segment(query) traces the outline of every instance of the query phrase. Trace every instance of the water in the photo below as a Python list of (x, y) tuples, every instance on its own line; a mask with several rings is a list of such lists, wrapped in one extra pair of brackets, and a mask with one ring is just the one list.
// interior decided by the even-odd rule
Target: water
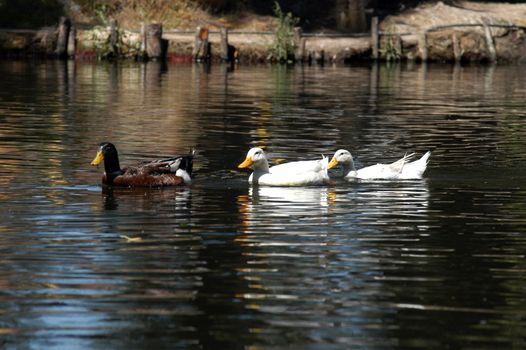
[[(309, 67), (241, 66), (231, 70), (224, 66), (68, 64), (53, 62), (5, 62), (0, 62), (0, 203), (0, 346), (6, 348), (79, 349), (180, 348), (205, 349), (293, 349), (524, 348), (526, 320), (526, 218), (526, 141), (525, 107), (526, 83), (521, 66), (450, 66), (430, 65)], [(249, 173), (235, 169), (251, 146), (265, 146), (272, 161), (319, 158), (341, 148), (349, 148), (360, 166), (396, 160), (407, 152), (433, 151), (426, 176), (422, 181), (344, 183), (336, 180), (327, 187), (250, 189), (246, 182)], [(192, 188), (140, 189), (103, 189), (100, 185), (101, 170), (89, 165), (101, 141), (116, 143), (122, 164), (198, 149)]]

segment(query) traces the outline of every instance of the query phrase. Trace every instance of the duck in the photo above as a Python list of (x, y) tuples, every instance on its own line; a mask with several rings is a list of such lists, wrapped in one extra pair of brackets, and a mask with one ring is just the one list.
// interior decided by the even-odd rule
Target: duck
[(328, 158), (323, 156), (321, 160), (295, 161), (281, 164), (270, 167), (265, 152), (260, 147), (254, 147), (249, 150), (244, 161), (237, 167), (242, 169), (247, 168), (253, 169), (253, 173), (249, 177), (248, 182), (252, 185), (277, 186), (298, 186), (317, 185), (324, 184), (329, 182), (328, 169)]
[(328, 165), (328, 169), (332, 169), (339, 164), (342, 164), (344, 177), (347, 180), (359, 179), (366, 180), (375, 180), (379, 179), (392, 180), (398, 180), (421, 179), (425, 171), (431, 155), (431, 151), (427, 151), (420, 159), (413, 161), (415, 155), (414, 153), (403, 155), (405, 156), (392, 163), (386, 164), (379, 163), (356, 170), (351, 153), (347, 150), (343, 149), (339, 149), (335, 153)]
[(119, 161), (118, 152), (114, 144), (107, 142), (103, 142), (99, 146), (96, 156), (92, 161), (90, 165), (97, 166), (104, 161), (104, 173), (102, 177), (102, 183), (109, 186), (128, 187), (157, 187), (181, 185), (189, 185), (191, 181), (193, 162), (195, 151), (188, 155), (178, 156), (170, 158), (151, 161), (144, 161), (140, 162), (135, 166), (126, 167), (121, 169)]

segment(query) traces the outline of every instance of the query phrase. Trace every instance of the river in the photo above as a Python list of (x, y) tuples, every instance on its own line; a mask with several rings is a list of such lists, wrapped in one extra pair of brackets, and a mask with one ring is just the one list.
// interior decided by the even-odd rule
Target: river
[[(0, 254), (0, 344), (1, 348), (70, 349), (381, 349), (440, 348), (469, 349), (524, 348), (526, 273), (526, 81), (522, 66), (428, 65), (413, 64), (334, 66), (249, 66), (63, 62), (45, 61), (0, 61)], [(236, 169), (250, 147), (264, 146), (272, 163), (332, 155), (338, 148), (350, 149), (358, 166), (393, 161), (410, 152), (433, 152), (424, 179), (412, 181), (346, 182), (334, 179), (329, 185), (300, 188), (249, 188), (247, 171)], [(114, 189), (101, 187), (102, 168), (89, 166), (100, 142), (112, 141), (118, 148), (122, 165), (197, 149), (192, 186), (158, 189)]]

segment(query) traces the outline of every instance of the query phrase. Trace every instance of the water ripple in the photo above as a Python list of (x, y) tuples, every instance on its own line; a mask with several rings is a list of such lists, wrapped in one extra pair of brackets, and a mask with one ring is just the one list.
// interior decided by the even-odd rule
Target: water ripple
[[(524, 325), (524, 262), (526, 217), (524, 99), (525, 83), (519, 66), (384, 65), (343, 67), (238, 67), (232, 71), (225, 66), (175, 65), (122, 63), (118, 64), (0, 62), (0, 145), (2, 165), (0, 169), (0, 250), (3, 262), (0, 272), (0, 335), (6, 348), (167, 348), (292, 348), (318, 349), (369, 348), (500, 348), (521, 346)], [(433, 151), (424, 180), (351, 182), (335, 179), (327, 186), (300, 188), (249, 188), (248, 173), (235, 168), (254, 144), (265, 148), (272, 163), (332, 155), (338, 147), (351, 150), (358, 166), (394, 161), (407, 152)], [(88, 166), (100, 142), (106, 139), (117, 144), (122, 165), (197, 149), (194, 181), (191, 187), (159, 189), (110, 189), (100, 186), (101, 169)]]

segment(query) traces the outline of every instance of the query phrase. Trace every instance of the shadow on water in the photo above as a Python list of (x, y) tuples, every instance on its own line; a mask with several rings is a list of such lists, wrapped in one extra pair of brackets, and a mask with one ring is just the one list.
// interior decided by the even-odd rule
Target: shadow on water
[[(524, 94), (526, 88), (519, 66), (372, 65), (345, 67), (228, 66), (224, 65), (100, 64), (0, 61), (0, 131), (1, 267), (0, 332), (3, 346), (17, 348), (243, 348), (247, 347), (325, 349), (350, 348), (482, 348), (524, 347), (524, 229), (526, 224)], [(248, 188), (248, 173), (236, 169), (250, 147), (263, 145), (271, 163), (331, 156), (336, 149), (348, 148), (359, 166), (391, 161), (408, 152), (433, 152), (425, 179), (420, 181), (348, 183), (337, 179), (327, 186), (300, 188)], [(88, 166), (102, 140), (116, 143), (122, 165), (197, 149), (194, 182), (190, 187), (155, 189), (108, 189), (100, 186), (101, 169)]]

